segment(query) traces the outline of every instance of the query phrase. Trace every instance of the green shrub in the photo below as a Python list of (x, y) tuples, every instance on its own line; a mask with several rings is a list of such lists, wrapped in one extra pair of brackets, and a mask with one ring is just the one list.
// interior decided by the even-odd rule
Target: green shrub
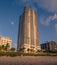
[(57, 56), (57, 53), (39, 53), (35, 54), (31, 53), (26, 53), (14, 52), (0, 52), (0, 56), (11, 56), (9, 57), (21, 56), (21, 55), (24, 56)]

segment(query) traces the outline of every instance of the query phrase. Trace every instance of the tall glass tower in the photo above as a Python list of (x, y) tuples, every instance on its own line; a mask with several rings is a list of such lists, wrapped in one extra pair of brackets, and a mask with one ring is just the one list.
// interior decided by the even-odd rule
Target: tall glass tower
[(21, 50), (25, 52), (25, 53), (30, 52), (36, 52), (37, 50), (41, 50), (40, 43), (39, 33), (38, 26), (38, 20), (36, 19), (38, 19), (36, 11), (31, 9), (32, 8), (26, 7), (24, 8), (24, 12), (20, 17), (19, 27), (18, 38), (17, 50), (20, 50), (21, 52)]

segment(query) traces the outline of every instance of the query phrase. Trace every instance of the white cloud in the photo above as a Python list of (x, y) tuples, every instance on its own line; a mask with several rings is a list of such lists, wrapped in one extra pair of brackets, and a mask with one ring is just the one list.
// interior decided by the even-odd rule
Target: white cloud
[[(37, 8), (35, 7), (35, 3), (38, 7), (46, 10), (50, 12), (56, 12), (57, 13), (57, 0), (16, 0), (14, 1), (16, 4), (20, 6), (29, 5), (29, 6), (32, 6), (33, 8)], [(21, 4), (21, 3), (23, 3)], [(22, 5), (23, 4), (23, 5)], [(32, 4), (32, 5), (31, 5)]]
[(52, 17), (52, 21), (53, 20), (57, 19), (57, 14), (56, 14)]
[(38, 6), (51, 12), (57, 12), (57, 0), (38, 0)]
[[(47, 17), (43, 16), (41, 17), (40, 22), (44, 25), (49, 26), (50, 24), (51, 23), (57, 21), (57, 14), (52, 15), (54, 16), (50, 16), (46, 18)], [(54, 26), (55, 31), (57, 34), (57, 23), (55, 23)]]
[(14, 25), (14, 22), (12, 20), (11, 25)]
[(52, 16), (51, 18), (51, 16), (47, 18), (44, 16), (42, 16), (40, 20), (41, 23), (45, 25), (49, 25), (51, 21)]
[(57, 34), (57, 24), (55, 24), (55, 30)]
[(41, 17), (40, 22), (45, 25), (49, 25), (52, 21), (57, 20), (57, 14), (53, 14), (55, 15), (47, 17), (43, 16)]

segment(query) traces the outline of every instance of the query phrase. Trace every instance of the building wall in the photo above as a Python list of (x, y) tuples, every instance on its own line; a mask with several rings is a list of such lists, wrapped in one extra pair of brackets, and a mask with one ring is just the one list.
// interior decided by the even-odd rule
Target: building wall
[(27, 51), (27, 49), (32, 49), (36, 51), (36, 50), (40, 50), (41, 49), (40, 46), (40, 40), (39, 35), (38, 24), (37, 15), (36, 11), (33, 10), (28, 7), (25, 7), (24, 12), (20, 17), (19, 28), (18, 38), (18, 42), (17, 49), (19, 49), (23, 47), (27, 48), (25, 50), (26, 53)]
[(5, 46), (8, 42), (9, 46), (9, 50), (11, 47), (12, 43), (12, 39), (7, 37), (1, 36), (0, 37), (0, 45), (4, 45)]
[(41, 44), (41, 49), (51, 51), (57, 51), (57, 42), (53, 41), (51, 41)]

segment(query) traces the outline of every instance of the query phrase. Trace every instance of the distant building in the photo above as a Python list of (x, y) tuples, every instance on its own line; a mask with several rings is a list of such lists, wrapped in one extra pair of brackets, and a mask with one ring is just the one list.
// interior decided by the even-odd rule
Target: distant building
[(11, 49), (12, 41), (12, 39), (7, 37), (1, 36), (0, 37), (0, 46), (4, 45), (4, 47), (7, 43), (9, 45), (9, 49)]
[(53, 41), (48, 41), (48, 42), (41, 44), (41, 48), (42, 50), (53, 51), (57, 51), (57, 42)]
[(41, 50), (40, 44), (40, 40), (38, 26), (38, 20), (36, 19), (38, 19), (36, 11), (31, 9), (32, 8), (26, 7), (24, 8), (24, 12), (20, 17), (19, 27), (18, 38), (17, 50), (24, 49), (24, 52), (27, 53), (28, 51), (33, 52), (31, 51), (36, 52), (37, 50)]

